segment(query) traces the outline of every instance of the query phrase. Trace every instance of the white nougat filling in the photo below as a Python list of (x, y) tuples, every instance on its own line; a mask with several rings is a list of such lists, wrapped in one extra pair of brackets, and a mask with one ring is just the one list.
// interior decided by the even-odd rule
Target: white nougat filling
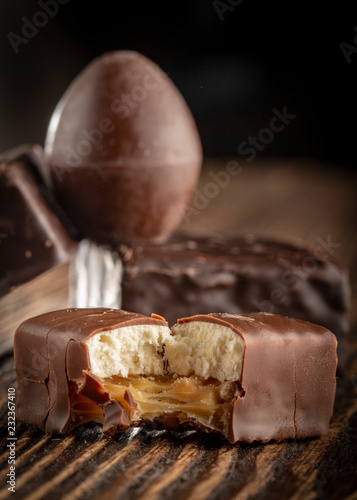
[(168, 360), (168, 370), (171, 375), (188, 376), (195, 375), (204, 379), (214, 378), (220, 382), (240, 380), (244, 350), (244, 341), (240, 336), (228, 327), (208, 322), (193, 321), (176, 325), (172, 329), (173, 335), (168, 327), (156, 325), (138, 325), (110, 330), (93, 335), (87, 341), (92, 373), (102, 378), (106, 378), (114, 376), (125, 377), (138, 375), (155, 376), (165, 375), (165, 361)]
[(91, 372), (99, 377), (105, 378), (117, 375), (125, 378), (134, 375), (164, 375), (163, 344), (168, 345), (173, 339), (169, 328), (161, 325), (135, 325), (106, 331), (96, 334), (89, 338), (86, 342), (88, 348), (91, 367)]
[(165, 349), (165, 355), (169, 362), (170, 372), (185, 376), (189, 376), (194, 374), (205, 379), (214, 378), (220, 381), (236, 381), (240, 379), (241, 375), (244, 350), (244, 341), (238, 334), (228, 327), (208, 322), (193, 321), (176, 325), (172, 329), (174, 336), (174, 342), (169, 343)]

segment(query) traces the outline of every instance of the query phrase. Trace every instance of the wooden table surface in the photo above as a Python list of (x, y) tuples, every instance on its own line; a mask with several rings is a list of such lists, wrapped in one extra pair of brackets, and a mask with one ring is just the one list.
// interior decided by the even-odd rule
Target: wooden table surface
[(196, 193), (182, 224), (182, 229), (189, 229), (197, 233), (206, 232), (254, 233), (298, 237), (316, 245), (322, 240), (333, 242), (334, 253), (350, 270), (353, 294), (352, 298), (350, 362), (346, 377), (338, 379), (335, 408), (328, 435), (320, 439), (291, 440), (278, 443), (229, 444), (216, 437), (190, 431), (180, 434), (171, 432), (137, 429), (118, 434), (113, 438), (102, 437), (98, 427), (80, 428), (64, 437), (53, 436), (16, 422), (16, 494), (8, 493), (7, 484), (9, 470), (7, 440), (7, 390), (15, 385), (12, 352), (3, 353), (0, 367), (1, 413), (0, 498), (54, 499), (202, 500), (257, 499), (357, 499), (357, 317), (356, 313), (357, 281), (357, 174), (353, 171), (302, 159), (298, 160), (250, 164), (246, 162), (229, 170), (225, 161), (206, 161)]

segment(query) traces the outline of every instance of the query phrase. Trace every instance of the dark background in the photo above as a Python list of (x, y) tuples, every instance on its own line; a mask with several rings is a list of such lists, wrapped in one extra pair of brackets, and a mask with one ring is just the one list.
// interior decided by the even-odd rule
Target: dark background
[(296, 118), (259, 153), (259, 158), (275, 157), (292, 158), (308, 157), (341, 166), (354, 166), (356, 135), (357, 54), (353, 53), (349, 64), (340, 47), (341, 41), (355, 46), (357, 15), (352, 2), (334, 2), (329, 6), (318, 2), (281, 4), (243, 0), (235, 7), (229, 5), (228, 0), (221, 0), (229, 6), (220, 20), (213, 1), (199, 0), (160, 3), (150, 2), (62, 0), (67, 4), (59, 5), (58, 11), (26, 44), (21, 43), (16, 54), (8, 38), (10, 32), (21, 36), (25, 17), (30, 21), (42, 8), (38, 1), (1, 1), (0, 10), (0, 151), (25, 142), (36, 142), (43, 144), (49, 119), (57, 102), (73, 78), (94, 57), (108, 50), (119, 49), (137, 50), (155, 61), (171, 77), (186, 99), (195, 117), (201, 135), (205, 157), (239, 158), (237, 146), (250, 135), (256, 135), (261, 128), (268, 126), (274, 107), (281, 111), (285, 105), (289, 113), (297, 114)]

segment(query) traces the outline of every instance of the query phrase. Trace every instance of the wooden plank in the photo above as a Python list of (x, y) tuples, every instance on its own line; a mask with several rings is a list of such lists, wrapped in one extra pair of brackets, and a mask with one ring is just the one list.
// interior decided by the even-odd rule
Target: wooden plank
[(16, 288), (11, 292), (0, 298), (0, 354), (13, 349), (13, 335), (18, 325), (23, 321), (29, 317), (41, 314), (48, 311), (59, 309), (66, 308), (68, 303), (69, 263), (62, 263), (27, 283)]

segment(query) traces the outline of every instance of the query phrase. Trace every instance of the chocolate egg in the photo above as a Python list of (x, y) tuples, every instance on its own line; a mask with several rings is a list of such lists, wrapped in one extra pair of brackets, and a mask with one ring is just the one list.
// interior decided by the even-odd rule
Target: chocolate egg
[(143, 55), (130, 51), (117, 51), (105, 54), (91, 62), (73, 81), (56, 107), (48, 129), (45, 145), (45, 153), (56, 195), (81, 235), (102, 243), (116, 244), (121, 242), (150, 241), (161, 241), (168, 237), (180, 222), (197, 182), (202, 161), (202, 150), (199, 135), (192, 115), (182, 96), (167, 75), (155, 64)]

